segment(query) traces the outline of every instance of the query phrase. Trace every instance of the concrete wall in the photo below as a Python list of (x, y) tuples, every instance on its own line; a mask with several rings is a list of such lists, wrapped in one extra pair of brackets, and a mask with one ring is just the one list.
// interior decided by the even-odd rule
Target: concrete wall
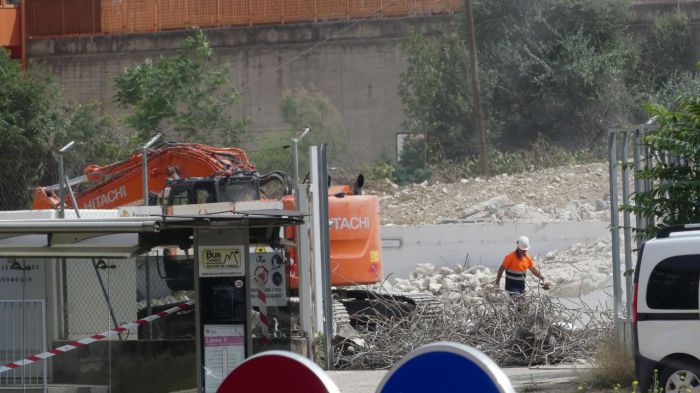
[[(403, 131), (403, 108), (398, 93), (400, 76), (406, 67), (406, 57), (400, 47), (407, 28), (414, 28), (425, 33), (436, 33), (455, 23), (456, 17), (444, 15), (376, 20), (207, 29), (207, 33), (216, 52), (216, 63), (230, 62), (232, 76), (237, 85), (243, 88), (242, 103), (231, 111), (240, 116), (250, 116), (252, 133), (242, 145), (249, 150), (259, 149), (261, 139), (288, 127), (282, 120), (279, 101), (286, 90), (301, 88), (322, 93), (337, 107), (347, 130), (333, 130), (344, 144), (352, 163), (365, 163), (385, 154), (394, 158), (396, 151), (396, 133)], [(186, 32), (180, 31), (128, 35), (60, 38), (30, 41), (29, 56), (36, 61), (45, 62), (58, 78), (67, 98), (81, 102), (100, 101), (108, 114), (120, 113), (111, 100), (114, 91), (112, 79), (124, 69), (145, 59), (174, 54)], [(694, 21), (700, 20), (700, 2), (696, 0), (668, 1), (637, 0), (634, 6), (633, 31), (641, 40), (656, 14), (673, 11), (677, 7), (689, 14)], [(700, 37), (697, 38), (694, 56), (700, 58)]]
[(392, 273), (392, 277), (407, 278), (418, 263), (431, 263), (435, 265), (452, 267), (463, 264), (468, 256), (470, 265), (483, 265), (494, 269), (498, 267), (507, 253), (515, 249), (515, 243), (518, 236), (527, 235), (531, 241), (530, 255), (542, 255), (557, 249), (564, 250), (574, 243), (595, 241), (602, 238), (609, 239), (610, 235), (607, 222), (595, 221), (581, 222), (553, 222), (541, 224), (520, 223), (516, 224), (463, 224), (408, 226), (382, 226), (382, 253), (385, 277)]
[[(448, 16), (308, 24), (207, 29), (207, 34), (215, 50), (217, 63), (230, 62), (233, 80), (243, 89), (242, 104), (234, 110), (236, 114), (250, 116), (252, 136), (243, 147), (256, 149), (255, 141), (288, 127), (282, 120), (279, 101), (286, 90), (302, 88), (323, 93), (337, 108), (348, 130), (334, 130), (346, 144), (349, 154), (359, 163), (374, 159), (383, 154), (394, 155), (396, 148), (396, 133), (402, 130), (403, 113), (398, 91), (400, 75), (406, 66), (401, 43), (407, 29), (412, 28), (428, 33), (439, 31), (455, 20)], [(96, 100), (102, 103), (107, 113), (114, 114), (119, 112), (111, 100), (114, 91), (112, 79), (125, 68), (149, 58), (174, 54), (186, 32), (174, 31), (148, 34), (64, 38), (31, 41), (28, 55), (36, 61), (45, 62), (58, 78), (67, 98), (83, 102)]]

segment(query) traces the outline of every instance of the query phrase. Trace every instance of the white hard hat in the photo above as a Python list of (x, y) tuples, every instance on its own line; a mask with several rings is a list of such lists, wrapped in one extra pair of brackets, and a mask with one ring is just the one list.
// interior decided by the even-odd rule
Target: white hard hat
[(517, 240), (517, 247), (522, 250), (525, 251), (529, 250), (530, 246), (530, 242), (527, 236), (520, 236)]

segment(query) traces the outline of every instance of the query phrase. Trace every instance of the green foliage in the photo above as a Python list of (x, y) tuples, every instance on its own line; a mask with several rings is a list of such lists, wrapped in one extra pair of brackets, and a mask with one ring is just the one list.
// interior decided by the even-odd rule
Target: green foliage
[(389, 159), (385, 157), (382, 157), (371, 164), (366, 166), (362, 168), (361, 172), (364, 174), (366, 179), (376, 181), (385, 179), (394, 180), (395, 176), (396, 169), (391, 163)]
[[(329, 166), (347, 166), (353, 162), (344, 152), (342, 140), (347, 137), (337, 108), (322, 94), (302, 89), (284, 92), (280, 107), (284, 121), (291, 127), (287, 130), (278, 132), (271, 136), (260, 137), (253, 132), (248, 133), (248, 140), (254, 141), (255, 149), (250, 152), (251, 160), (262, 173), (273, 170), (282, 170), (290, 174), (292, 173), (292, 144), (291, 139), (299, 135), (305, 127), (311, 127), (311, 132), (298, 143), (300, 177), (304, 177), (309, 170), (309, 163), (308, 152), (310, 146), (324, 143), (328, 144), (328, 154)], [(289, 144), (290, 148), (283, 148)]]
[(673, 111), (678, 110), (681, 102), (681, 98), (687, 96), (700, 96), (700, 74), (696, 72), (684, 72), (671, 75), (658, 87), (652, 90), (639, 91), (636, 101), (640, 113), (635, 117), (644, 120), (648, 118), (648, 114), (644, 109), (646, 103), (663, 106)]
[[(583, 146), (598, 138), (626, 107), (624, 80), (625, 72), (633, 63), (635, 53), (634, 46), (626, 28), (630, 13), (628, 4), (622, 0), (605, 1), (595, 0), (537, 0), (529, 3), (529, 7), (513, 6), (521, 8), (524, 13), (509, 26), (503, 26), (502, 33), (495, 31), (490, 37), (479, 36), (485, 40), (480, 47), (481, 68), (492, 74), (496, 83), (490, 104), (494, 114), (501, 122), (499, 144), (505, 148), (525, 147), (540, 134), (559, 144), (570, 146)], [(483, 8), (503, 6), (507, 0), (480, 3)], [(477, 25), (481, 24), (477, 12)]]
[[(387, 178), (400, 184), (419, 183), (434, 176), (447, 181), (455, 181), (459, 179), (480, 176), (480, 165), (478, 156), (473, 155), (457, 160), (446, 160), (432, 164), (426, 156), (424, 138), (413, 138), (404, 143), (400, 161), (394, 167), (386, 161), (377, 161), (372, 168), (376, 178)], [(522, 150), (506, 151), (494, 149), (489, 149), (488, 156), (492, 172), (496, 174), (512, 174), (566, 165), (580, 164), (604, 159), (604, 151), (587, 149), (573, 150), (561, 147), (540, 134), (529, 146)]]
[(408, 56), (408, 68), (402, 75), (399, 93), (405, 106), (406, 124), (408, 131), (425, 135), (424, 148), (428, 157), (435, 161), (454, 158), (477, 152), (478, 146), (478, 138), (474, 133), (473, 121), (469, 120), (472, 112), (472, 94), (469, 87), (468, 74), (469, 59), (465, 44), (458, 33), (447, 33), (437, 38), (427, 38), (414, 31), (408, 33), (403, 47)]
[[(476, 3), (476, 22), (482, 99), (490, 144), (501, 150), (526, 149), (540, 134), (557, 145), (573, 148), (595, 145), (608, 126), (627, 122), (627, 113), (633, 101), (625, 85), (626, 72), (634, 66), (637, 52), (626, 27), (630, 16), (629, 4), (623, 0), (536, 0), (529, 2), (495, 0)], [(459, 26), (457, 31), (432, 37), (425, 37), (412, 31), (403, 44), (408, 57), (408, 68), (402, 76), (400, 92), (407, 118), (406, 127), (409, 131), (426, 134), (425, 155), (428, 163), (438, 163), (444, 160), (461, 160), (477, 153), (478, 139), (474, 132), (467, 49), (462, 36), (463, 27)]]
[(655, 18), (651, 31), (643, 42), (641, 43), (639, 65), (640, 78), (646, 83), (648, 89), (652, 91), (662, 87), (677, 74), (693, 70), (694, 60), (687, 55), (692, 51), (693, 39), (692, 28), (690, 18), (679, 10), (673, 12), (660, 15)]
[(127, 125), (135, 130), (131, 139), (140, 144), (158, 132), (171, 133), (181, 141), (201, 142), (223, 144), (229, 146), (238, 145), (239, 135), (246, 125), (248, 120), (237, 121), (229, 113), (231, 106), (239, 100), (239, 94), (230, 80), (228, 65), (216, 66), (213, 62), (214, 52), (203, 32), (197, 29), (182, 42), (180, 51), (177, 55), (170, 57), (161, 56), (156, 64), (150, 58), (126, 70), (115, 78), (116, 93), (112, 99), (122, 107), (131, 110), (131, 114), (126, 118)]
[[(602, 153), (588, 150), (570, 150), (553, 143), (546, 138), (540, 135), (527, 149), (509, 152), (492, 149), (488, 152), (493, 173), (500, 174), (512, 174), (561, 166), (578, 164), (602, 159)], [(475, 177), (480, 175), (479, 159), (475, 156), (465, 158), (459, 163), (462, 177)]]
[(66, 172), (70, 177), (80, 174), (85, 164), (99, 164), (110, 162), (119, 154), (121, 145), (109, 132), (109, 120), (100, 114), (98, 106), (94, 104), (80, 105), (67, 102), (62, 98), (54, 80), (40, 67), (32, 65), (32, 73), (24, 75), (17, 61), (10, 59), (6, 51), (0, 49), (0, 144), (6, 152), (0, 159), (0, 175), (4, 179), (0, 191), (0, 209), (24, 209), (30, 206), (30, 188), (58, 183), (57, 153), (60, 148), (71, 140), (82, 143), (72, 149), (66, 156)]
[(429, 164), (427, 161), (427, 155), (426, 138), (420, 137), (415, 137), (404, 142), (403, 149), (401, 153), (400, 159), (396, 167), (395, 176), (395, 181), (400, 184), (419, 183), (424, 181), (431, 177), (432, 172), (429, 168)]
[(648, 191), (635, 194), (633, 206), (623, 206), (623, 209), (653, 218), (655, 222), (650, 225), (643, 231), (637, 234), (643, 238), (652, 238), (660, 228), (671, 225), (700, 222), (700, 148), (700, 132), (700, 95), (681, 97), (678, 111), (672, 111), (662, 106), (650, 104), (646, 107), (650, 115), (655, 117), (659, 128), (646, 134), (644, 140), (656, 158), (651, 168), (647, 165), (637, 173), (637, 178), (651, 182), (651, 187)]
[(626, 349), (614, 338), (610, 338), (603, 343), (595, 354), (592, 360), (594, 367), (588, 373), (583, 376), (584, 385), (590, 388), (612, 388), (616, 391), (620, 391), (621, 386), (638, 386), (634, 383), (635, 377), (634, 359), (628, 354)]

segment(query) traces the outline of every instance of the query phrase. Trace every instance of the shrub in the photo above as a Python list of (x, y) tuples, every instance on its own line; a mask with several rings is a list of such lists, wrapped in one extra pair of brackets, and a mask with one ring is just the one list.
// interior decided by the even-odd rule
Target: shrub
[(584, 377), (584, 384), (593, 388), (609, 388), (617, 386), (632, 386), (635, 380), (634, 367), (634, 361), (632, 358), (616, 339), (612, 338), (610, 340), (603, 343), (593, 359), (593, 363), (594, 367), (588, 375)]
[(395, 175), (396, 169), (390, 162), (388, 158), (384, 157), (373, 162), (373, 163), (362, 168), (362, 172), (368, 180), (382, 180), (384, 179), (395, 180)]

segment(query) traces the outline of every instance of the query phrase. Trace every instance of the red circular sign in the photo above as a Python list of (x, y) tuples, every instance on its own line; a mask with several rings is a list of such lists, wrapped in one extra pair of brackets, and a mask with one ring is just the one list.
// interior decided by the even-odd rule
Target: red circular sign
[(268, 351), (252, 357), (243, 362), (230, 373), (219, 387), (217, 393), (251, 392), (270, 393), (341, 393), (337, 387), (326, 373), (317, 365), (308, 359), (295, 353), (280, 351)]

